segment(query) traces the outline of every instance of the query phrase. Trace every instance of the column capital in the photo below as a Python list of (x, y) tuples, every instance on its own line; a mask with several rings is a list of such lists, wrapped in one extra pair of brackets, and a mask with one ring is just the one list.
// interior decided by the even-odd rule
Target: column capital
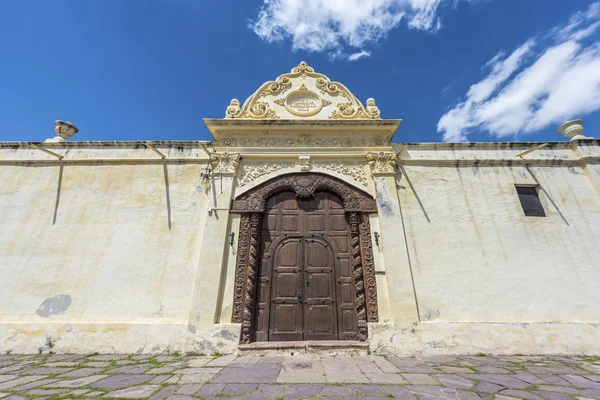
[(367, 153), (367, 157), (368, 165), (370, 166), (372, 175), (376, 176), (379, 175), (386, 175), (395, 174), (396, 160), (396, 153), (392, 152), (379, 152), (377, 153)]
[(217, 153), (211, 154), (210, 161), (212, 168), (212, 172), (215, 174), (230, 175), (232, 176), (236, 174), (237, 169), (239, 165), (240, 153), (234, 153), (225, 152), (221, 153)]

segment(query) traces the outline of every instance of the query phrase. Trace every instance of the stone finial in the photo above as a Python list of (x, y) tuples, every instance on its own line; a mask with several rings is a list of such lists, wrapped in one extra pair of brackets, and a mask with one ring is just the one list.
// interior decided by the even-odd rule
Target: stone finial
[(584, 120), (579, 119), (573, 120), (565, 122), (565, 123), (558, 127), (557, 131), (561, 133), (566, 137), (570, 139), (571, 142), (578, 140), (585, 139), (591, 139), (581, 134), (584, 129), (582, 125), (583, 121)]
[(240, 103), (238, 99), (233, 98), (230, 103), (231, 104), (227, 107), (226, 114), (226, 118), (231, 118), (237, 115), (240, 111)]
[(46, 142), (64, 142), (78, 132), (78, 128), (75, 125), (67, 121), (57, 120), (54, 122), (55, 126), (55, 131), (57, 136), (53, 138), (46, 139)]

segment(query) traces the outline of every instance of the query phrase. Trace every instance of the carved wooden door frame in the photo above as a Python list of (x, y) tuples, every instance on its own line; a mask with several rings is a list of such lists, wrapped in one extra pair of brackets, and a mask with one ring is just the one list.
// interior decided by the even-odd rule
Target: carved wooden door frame
[(270, 197), (285, 191), (294, 192), (299, 199), (307, 199), (313, 197), (317, 191), (329, 192), (339, 196), (342, 200), (350, 228), (350, 237), (353, 277), (354, 277), (354, 297), (358, 325), (357, 334), (358, 339), (364, 341), (368, 337), (367, 322), (378, 322), (377, 290), (369, 218), (369, 213), (376, 213), (376, 202), (369, 194), (338, 179), (324, 174), (308, 172), (280, 175), (238, 196), (233, 203), (232, 212), (241, 214), (235, 277), (232, 322), (242, 324), (241, 343), (249, 343), (252, 339), (252, 333), (255, 305), (262, 215), (267, 201)]

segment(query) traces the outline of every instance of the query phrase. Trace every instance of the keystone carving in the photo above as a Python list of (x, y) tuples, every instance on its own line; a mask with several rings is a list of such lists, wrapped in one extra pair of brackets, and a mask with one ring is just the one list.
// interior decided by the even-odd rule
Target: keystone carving
[(212, 167), (212, 172), (218, 174), (235, 174), (237, 170), (239, 163), (240, 153), (233, 153), (225, 152), (223, 153), (218, 153), (212, 154), (210, 159), (210, 163)]

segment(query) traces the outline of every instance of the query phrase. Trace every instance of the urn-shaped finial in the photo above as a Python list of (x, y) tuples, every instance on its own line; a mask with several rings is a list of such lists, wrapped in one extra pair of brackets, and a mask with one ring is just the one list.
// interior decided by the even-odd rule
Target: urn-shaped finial
[(55, 131), (57, 135), (56, 137), (47, 139), (46, 142), (64, 142), (78, 132), (78, 128), (75, 125), (67, 121), (57, 120), (54, 122), (55, 126)]
[(583, 120), (577, 119), (578, 120), (573, 120), (565, 122), (565, 123), (558, 127), (557, 131), (561, 133), (566, 137), (570, 139), (571, 143), (573, 141), (584, 139), (590, 139), (582, 134), (584, 128), (582, 127)]

